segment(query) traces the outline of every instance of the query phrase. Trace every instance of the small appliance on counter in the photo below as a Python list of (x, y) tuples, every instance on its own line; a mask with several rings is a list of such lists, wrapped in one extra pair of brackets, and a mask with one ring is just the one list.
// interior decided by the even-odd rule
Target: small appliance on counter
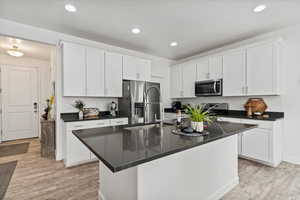
[(182, 110), (182, 103), (179, 101), (173, 101), (172, 104), (172, 111), (175, 112), (178, 110)]
[(115, 117), (116, 116), (117, 108), (117, 102), (116, 104), (113, 100), (109, 105), (109, 111), (111, 116)]

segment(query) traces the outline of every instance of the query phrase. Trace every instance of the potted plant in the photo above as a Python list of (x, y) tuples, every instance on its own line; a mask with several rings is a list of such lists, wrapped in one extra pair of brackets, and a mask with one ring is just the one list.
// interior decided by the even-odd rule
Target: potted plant
[(185, 110), (186, 114), (188, 114), (190, 118), (191, 122), (191, 127), (194, 131), (198, 132), (202, 132), (204, 128), (204, 122), (208, 122), (208, 123), (212, 122), (212, 121), (214, 117), (209, 114), (209, 111), (205, 111), (203, 106), (198, 105), (193, 107), (189, 105), (187, 105)]
[(82, 100), (76, 100), (74, 105), (73, 106), (77, 109), (79, 110), (78, 117), (79, 115), (79, 119), (83, 119), (84, 114), (84, 110), (85, 104)]

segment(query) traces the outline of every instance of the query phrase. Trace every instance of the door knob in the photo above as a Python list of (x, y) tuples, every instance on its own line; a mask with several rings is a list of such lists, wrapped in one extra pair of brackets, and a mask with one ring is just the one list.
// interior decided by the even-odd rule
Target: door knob
[(38, 111), (38, 104), (39, 103), (35, 102), (33, 104), (34, 109), (34, 113), (37, 113)]

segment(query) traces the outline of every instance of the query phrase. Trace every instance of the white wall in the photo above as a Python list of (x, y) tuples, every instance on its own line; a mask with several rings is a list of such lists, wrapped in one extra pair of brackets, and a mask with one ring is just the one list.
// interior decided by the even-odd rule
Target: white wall
[[(207, 55), (211, 53), (216, 53), (236, 46), (261, 40), (269, 38), (282, 37), (284, 41), (282, 71), (282, 77), (283, 81), (282, 86), (283, 94), (280, 96), (261, 96), (267, 103), (270, 111), (282, 111), (285, 113), (284, 138), (283, 137), (284, 149), (283, 156), (285, 161), (300, 164), (300, 133), (299, 135), (300, 111), (300, 25), (298, 25), (269, 33), (238, 43), (201, 54), (179, 61), (184, 62), (191, 59)], [(243, 109), (243, 104), (247, 101), (247, 97), (212, 97), (206, 98), (185, 99), (182, 101), (186, 103), (193, 102), (191, 103), (220, 102), (226, 102), (230, 104), (230, 109)]]

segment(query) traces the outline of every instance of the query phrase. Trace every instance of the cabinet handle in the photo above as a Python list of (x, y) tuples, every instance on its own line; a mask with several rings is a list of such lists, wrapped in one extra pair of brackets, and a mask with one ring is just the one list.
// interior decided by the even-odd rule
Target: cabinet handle
[(137, 73), (136, 75), (138, 80), (140, 77), (140, 73)]
[(115, 123), (122, 123), (124, 121), (118, 121)]
[(248, 86), (246, 86), (245, 89), (245, 93), (248, 94)]
[(83, 127), (83, 125), (76, 125), (73, 127), (80, 128), (78, 127)]
[(207, 77), (208, 80), (210, 76), (210, 73), (207, 73), (206, 77)]
[(105, 125), (105, 123), (98, 123), (95, 125)]

